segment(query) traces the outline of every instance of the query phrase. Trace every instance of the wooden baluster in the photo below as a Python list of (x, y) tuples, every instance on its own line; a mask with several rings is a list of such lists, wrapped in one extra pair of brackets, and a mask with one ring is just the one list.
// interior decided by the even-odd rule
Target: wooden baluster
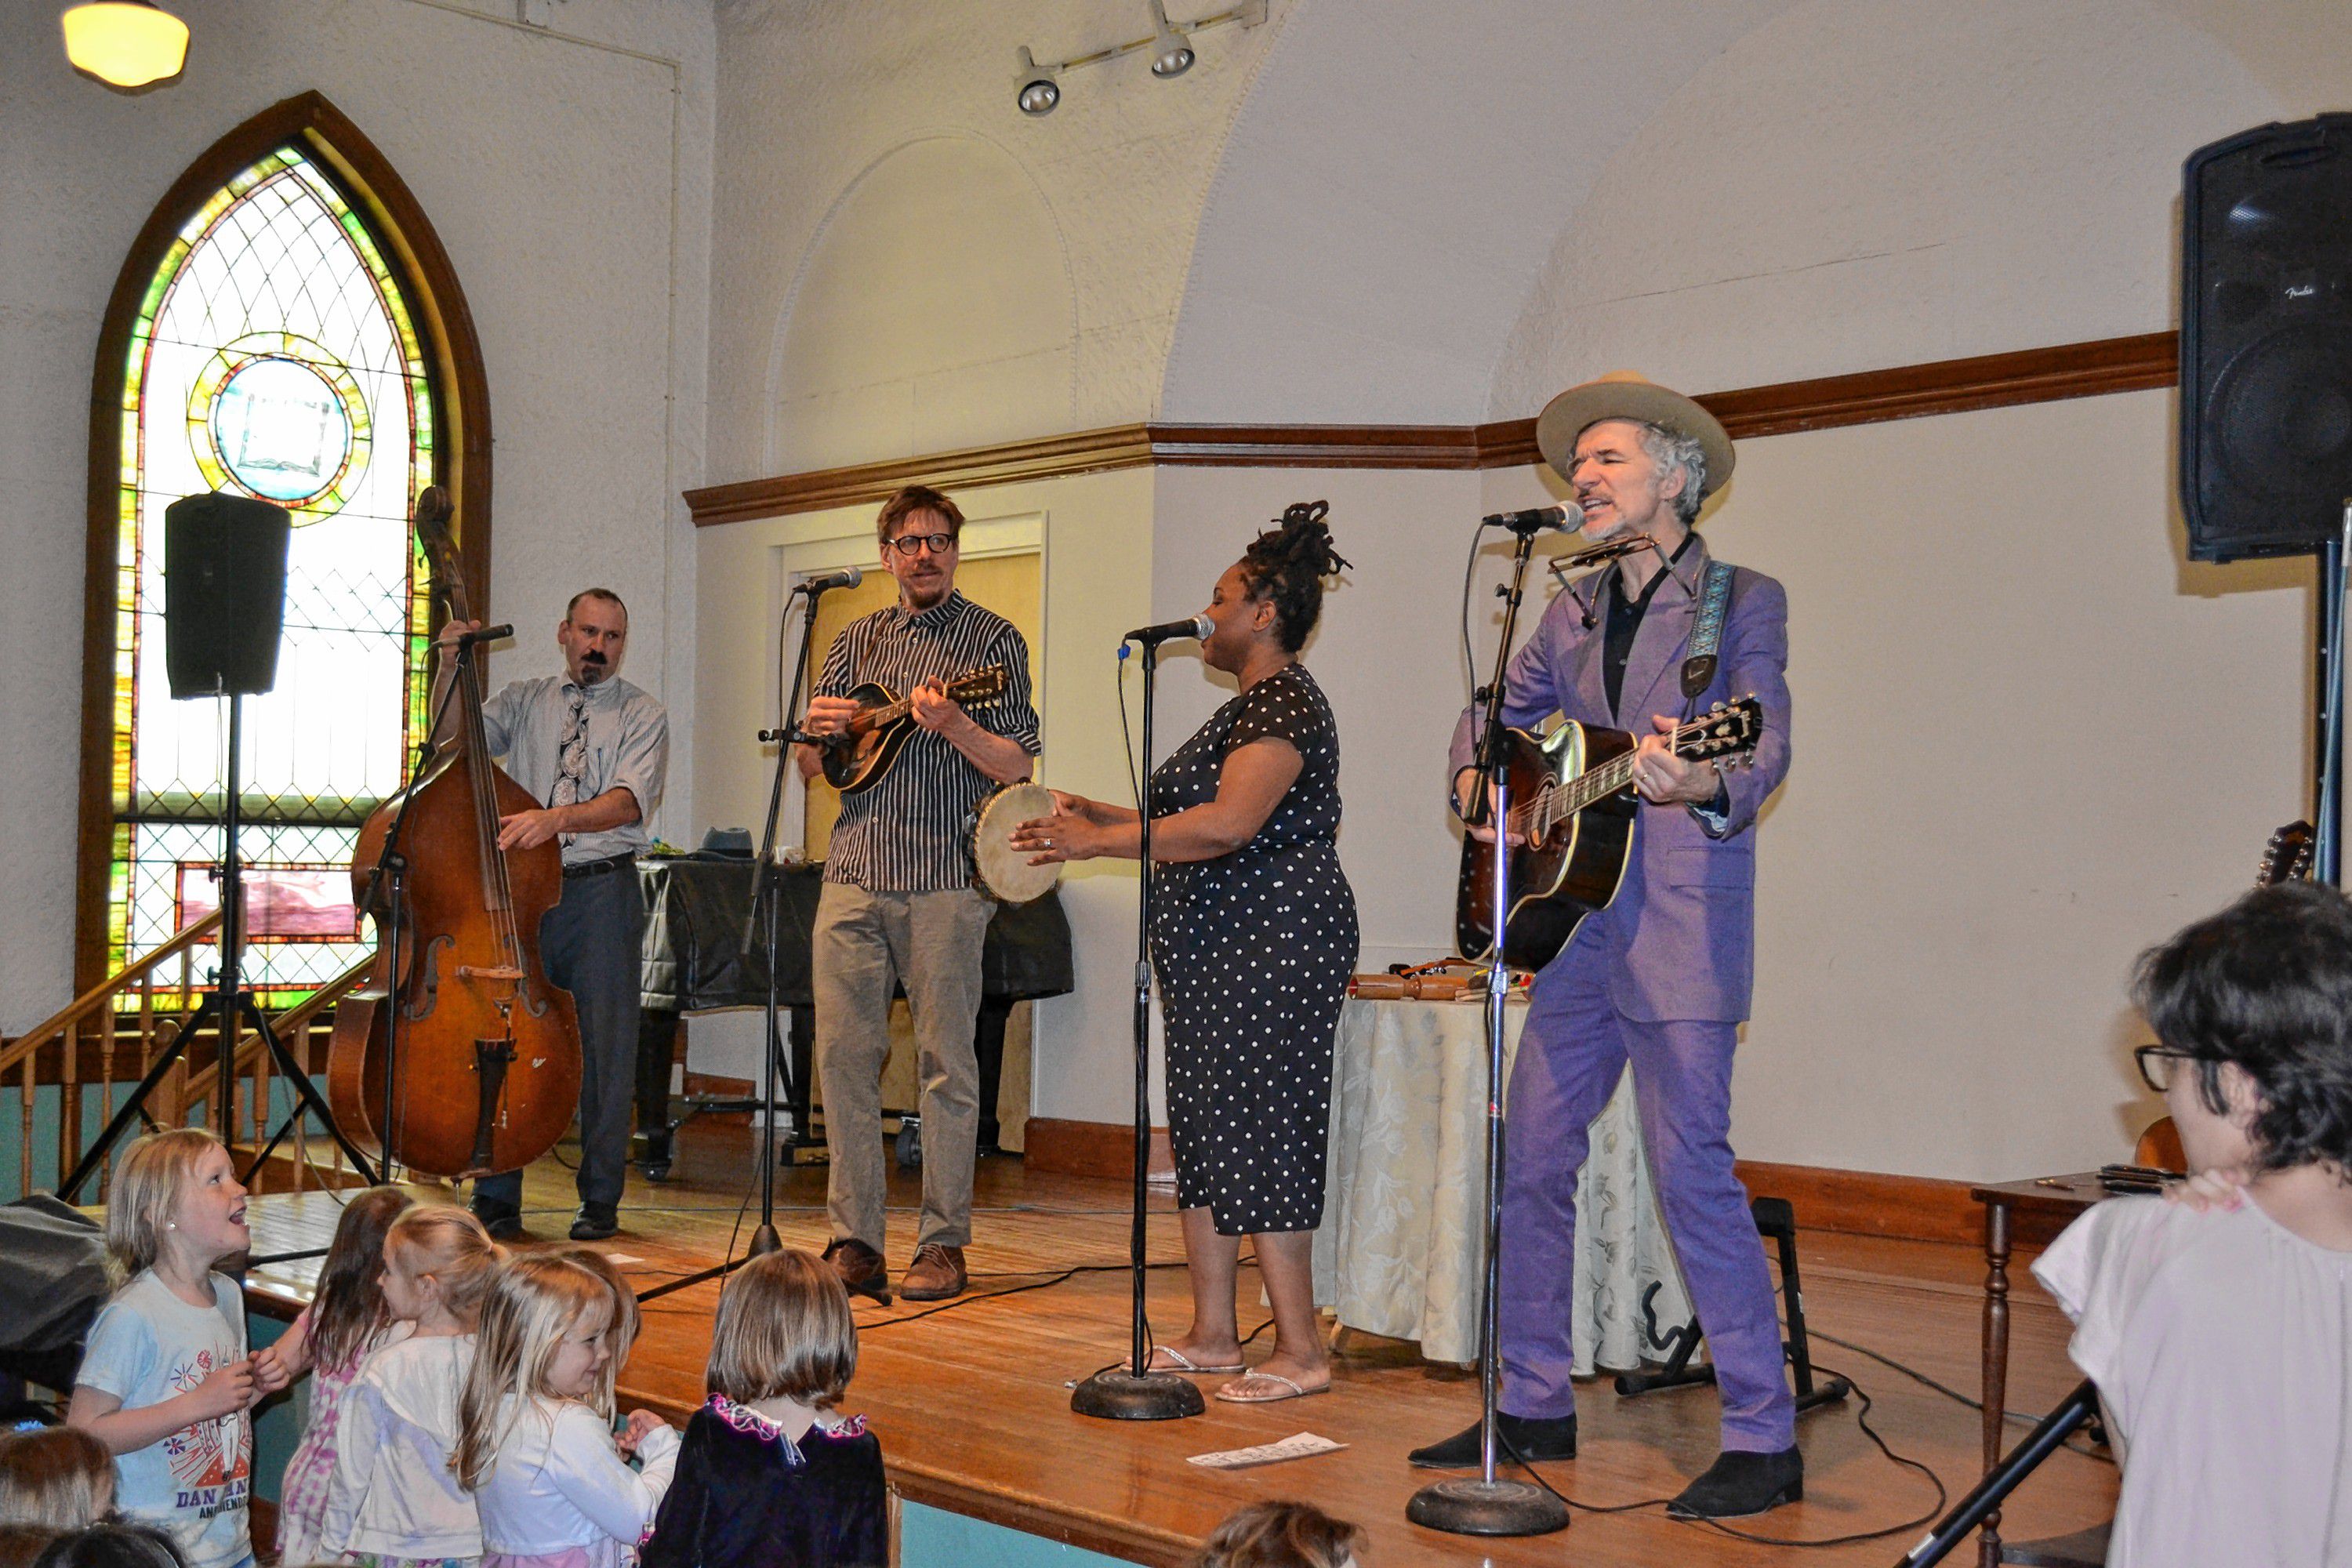
[[(102, 1125), (110, 1120), (115, 1111), (115, 1057), (118, 1033), (121, 1027), (120, 998), (118, 994), (108, 999), (103, 1014), (104, 1030), (100, 1042), (100, 1095), (101, 1102), (100, 1120)], [(141, 981), (143, 989), (146, 971), (142, 971)]]
[(37, 1083), (36, 1060), (39, 1052), (36, 1049), (26, 1052), (20, 1063), (20, 1168), (19, 1195), (28, 1195), (33, 1190), (33, 1104)]
[[(159, 1119), (166, 1127), (184, 1125), (187, 1105), (188, 1065), (184, 1049), (165, 1079), (164, 1102), (169, 1115)], [(194, 947), (191, 946), (182, 952), (175, 994), (180, 1030), (184, 1031), (194, 1006)]]
[[(305, 1192), (307, 1184), (307, 1115), (301, 1113), (299, 1091), (295, 1091), (293, 1101), (294, 1111), (290, 1146), (292, 1166), (290, 1186), (295, 1193)], [(298, 1038), (290, 1043), (298, 1063), (307, 1071), (313, 1058), (312, 1050), (314, 1032), (311, 1023), (306, 1021), (299, 1029)]]
[(81, 1143), (81, 1121), (82, 1102), (79, 1068), (84, 1024), (78, 1019), (65, 1029), (61, 1044), (61, 1068), (59, 1078), (60, 1117), (58, 1147), (57, 1180), (78, 1163)]

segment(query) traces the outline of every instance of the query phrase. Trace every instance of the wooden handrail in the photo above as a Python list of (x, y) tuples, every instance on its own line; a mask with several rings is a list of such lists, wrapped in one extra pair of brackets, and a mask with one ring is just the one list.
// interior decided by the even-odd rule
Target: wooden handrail
[[(281, 1041), (288, 1041), (328, 1006), (335, 1004), (366, 978), (375, 961), (375, 954), (369, 953), (339, 976), (318, 988), (298, 1003), (268, 1021)], [(182, 1096), (185, 1102), (206, 1099), (218, 1070), (216, 1057), (199, 1068), (191, 1061)], [(252, 1066), (263, 1049), (259, 1035), (247, 1035), (240, 1043), (235, 1058), (234, 1072), (241, 1074)]]
[(217, 910), (180, 931), (161, 946), (90, 989), (69, 1005), (0, 1050), (0, 1073), (5, 1073), (35, 1050), (62, 1037), (68, 1028), (101, 1011), (115, 995), (134, 986), (142, 976), (218, 931), (222, 912)]

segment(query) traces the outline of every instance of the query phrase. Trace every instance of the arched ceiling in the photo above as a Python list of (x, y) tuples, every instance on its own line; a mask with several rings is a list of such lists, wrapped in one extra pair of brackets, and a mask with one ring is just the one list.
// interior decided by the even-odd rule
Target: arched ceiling
[[(1159, 402), (1169, 421), (1460, 423), (1532, 413), (1543, 388), (1595, 356), (1696, 375), (1769, 380), (2159, 328), (2168, 320), (2170, 226), (2163, 205), (2187, 150), (2244, 125), (2326, 109), (2352, 48), (2328, 19), (2339, 0), (2284, 0), (2259, 19), (2227, 0), (2085, 0), (2055, 15), (2018, 0), (1952, 7), (1947, 0), (1489, 0), (1443, 8), (1396, 0), (1290, 0), (1206, 191)], [(1642, 296), (1713, 289), (1696, 315)], [(1858, 258), (1877, 268), (1869, 289), (1844, 289), (1837, 268)], [(1659, 310), (1708, 341), (1660, 346)], [(1882, 229), (1912, 258), (1897, 266), (1868, 254)], [(1705, 203), (1697, 214), (1649, 204)]]
[(1687, 78), (1739, 37), (1788, 7), (1792, 0), (1654, 0), (1635, 6), (1574, 0), (1496, 0), (1439, 8), (1407, 0), (1296, 0), (1229, 137), (1202, 214), (1160, 400), (1169, 420), (1461, 422), (1484, 418), (1496, 358), (1559, 234), (1612, 154)]

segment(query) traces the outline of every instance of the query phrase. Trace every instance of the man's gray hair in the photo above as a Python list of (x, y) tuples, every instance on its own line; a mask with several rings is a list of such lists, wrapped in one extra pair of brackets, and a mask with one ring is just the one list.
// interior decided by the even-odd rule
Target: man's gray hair
[(1694, 522), (1700, 509), (1707, 481), (1707, 468), (1704, 447), (1696, 438), (1656, 424), (1639, 422), (1639, 443), (1656, 467), (1662, 483), (1677, 468), (1685, 475), (1684, 488), (1672, 502), (1681, 521), (1687, 527)]

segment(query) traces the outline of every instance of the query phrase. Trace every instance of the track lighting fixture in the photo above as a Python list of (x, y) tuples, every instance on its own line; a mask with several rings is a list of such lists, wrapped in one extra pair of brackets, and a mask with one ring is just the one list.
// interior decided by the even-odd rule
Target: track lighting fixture
[(1180, 26), (1170, 23), (1163, 0), (1145, 0), (1152, 27), (1151, 36), (1101, 48), (1058, 63), (1040, 64), (1026, 45), (1017, 49), (1016, 105), (1024, 115), (1041, 117), (1051, 113), (1062, 100), (1058, 76), (1077, 68), (1099, 64), (1133, 53), (1150, 51), (1150, 72), (1163, 81), (1184, 75), (1197, 62), (1192, 35), (1229, 23), (1247, 27), (1264, 23), (1267, 14), (1267, 0), (1240, 0), (1224, 10)]
[(1030, 48), (1024, 45), (1016, 50), (1018, 68), (1017, 106), (1024, 114), (1036, 117), (1049, 114), (1059, 104), (1061, 94), (1055, 79), (1060, 67), (1039, 67), (1034, 60)]
[(1169, 79), (1181, 75), (1192, 66), (1196, 57), (1185, 35), (1173, 28), (1168, 19), (1162, 0), (1147, 0), (1155, 26), (1151, 72), (1157, 79)]

